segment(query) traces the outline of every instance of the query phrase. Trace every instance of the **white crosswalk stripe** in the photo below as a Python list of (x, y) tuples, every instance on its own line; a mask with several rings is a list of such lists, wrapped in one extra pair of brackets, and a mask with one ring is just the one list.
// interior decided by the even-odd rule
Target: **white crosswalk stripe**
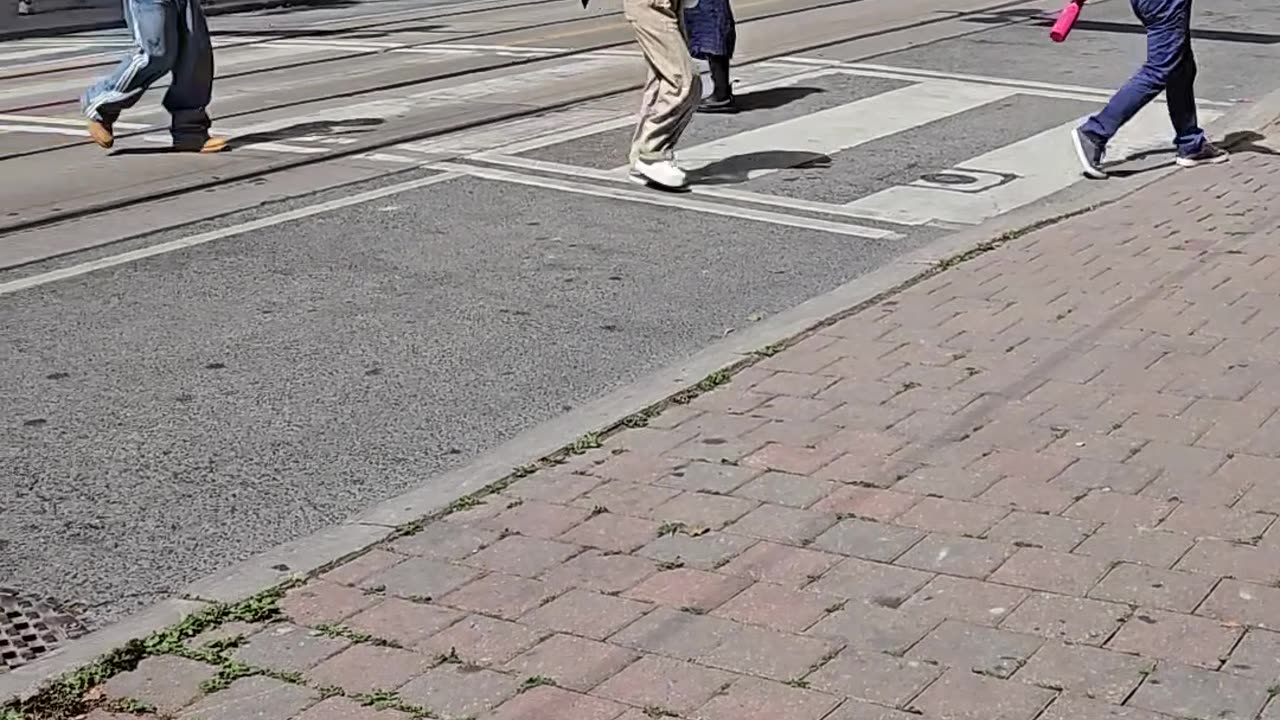
[[(722, 136), (681, 150), (680, 161), (693, 172), (712, 167), (722, 181), (693, 190), (724, 203), (773, 208), (767, 213), (824, 214), (844, 222), (869, 221), (900, 226), (975, 224), (1053, 195), (1081, 180), (1067, 137), (1074, 120), (1024, 136), (1011, 136), (1003, 146), (983, 151), (950, 167), (931, 168), (919, 179), (836, 201), (766, 193), (756, 182), (788, 170), (784, 167), (734, 167), (733, 160), (769, 153), (793, 153), (796, 158), (836, 156), (1020, 96), (1066, 101), (1103, 102), (1110, 92), (1104, 89), (879, 65), (792, 57), (739, 68), (740, 92), (783, 87), (835, 76), (898, 82), (899, 86), (841, 104)], [(440, 88), (218, 129), (231, 136), (266, 135), (264, 141), (244, 146), (251, 152), (320, 155), (340, 150), (358, 141), (341, 135), (342, 121), (401, 118), (427, 106), (488, 102), (529, 87), (568, 88), (580, 77), (637, 61), (632, 50), (581, 54), (552, 65)], [(558, 175), (608, 184), (626, 180), (627, 168), (594, 169), (528, 157), (526, 153), (626, 127), (634, 121), (631, 112), (620, 113), (615, 106), (583, 106), (364, 153), (360, 159), (400, 166), (450, 161), (504, 167), (485, 176), (500, 181), (521, 172), (521, 183)], [(564, 48), (475, 45), (413, 46), (395, 42), (330, 39), (241, 38), (228, 48), (220, 64), (232, 66), (296, 53), (364, 51), (537, 57), (562, 52)], [(1170, 132), (1165, 107), (1158, 102), (1142, 112), (1111, 145), (1113, 158), (1168, 146)], [(0, 114), (0, 134), (76, 135), (79, 120)], [(63, 49), (102, 47), (115, 39), (67, 38), (63, 43), (39, 42), (10, 46), (10, 56), (35, 58)], [(312, 122), (333, 125), (333, 135), (271, 138), (282, 130)], [(0, 91), (0, 99), (60, 89), (63, 84), (18, 84)], [(1205, 102), (1200, 110), (1206, 123), (1221, 115), (1229, 103)], [(545, 186), (568, 192), (579, 185), (547, 180)], [(157, 128), (143, 140), (167, 143), (167, 135)], [(613, 193), (625, 201), (633, 194)]]
[[(791, 60), (798, 65), (822, 68), (782, 78), (771, 85), (792, 84), (835, 73), (912, 81), (905, 87), (727, 136), (679, 151), (680, 163), (693, 172), (711, 165), (717, 174), (741, 181), (734, 187), (721, 184), (694, 186), (693, 192), (727, 201), (899, 225), (972, 225), (1049, 197), (1083, 180), (1067, 134), (1078, 118), (1027, 137), (1010, 137), (1007, 144), (948, 167), (931, 169), (935, 180), (921, 179), (836, 203), (753, 191), (751, 182), (780, 171), (776, 168), (752, 168), (736, 173), (731, 158), (748, 158), (771, 152), (794, 152), (799, 163), (805, 156), (832, 156), (1018, 95), (1102, 103), (1109, 90), (1071, 86), (893, 68)], [(628, 125), (633, 119), (622, 116), (513, 143), (499, 149), (475, 152), (472, 160), (535, 174), (591, 178), (601, 182), (625, 182), (627, 167), (599, 170), (524, 156), (528, 152)], [(1169, 148), (1170, 134), (1166, 107), (1160, 101), (1146, 108), (1112, 141), (1109, 156), (1119, 161), (1148, 151)], [(1227, 103), (1205, 102), (1199, 110), (1203, 123), (1221, 117)]]

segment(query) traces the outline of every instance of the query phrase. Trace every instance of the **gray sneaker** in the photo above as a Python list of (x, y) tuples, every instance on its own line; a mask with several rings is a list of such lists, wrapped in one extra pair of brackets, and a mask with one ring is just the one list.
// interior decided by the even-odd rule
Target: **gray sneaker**
[(1223, 163), (1229, 159), (1229, 152), (1206, 140), (1197, 152), (1177, 157), (1176, 162), (1179, 166), (1188, 168), (1202, 165)]
[(1081, 164), (1083, 174), (1087, 177), (1095, 179), (1104, 179), (1108, 177), (1107, 173), (1101, 166), (1105, 152), (1105, 146), (1092, 139), (1080, 127), (1072, 130), (1072, 138), (1078, 159)]

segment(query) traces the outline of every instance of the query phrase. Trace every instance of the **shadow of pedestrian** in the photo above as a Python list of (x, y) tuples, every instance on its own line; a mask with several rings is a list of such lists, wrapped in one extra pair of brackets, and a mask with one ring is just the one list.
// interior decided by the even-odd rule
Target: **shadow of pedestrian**
[(758, 170), (807, 169), (829, 168), (832, 160), (830, 156), (818, 153), (795, 151), (776, 150), (743, 154), (722, 159), (692, 170), (688, 173), (690, 181), (703, 185), (735, 184), (747, 182), (750, 178), (750, 172)]
[[(1106, 165), (1108, 175), (1118, 178), (1131, 177), (1155, 170), (1172, 167), (1175, 163), (1173, 156), (1175, 151), (1171, 148), (1164, 148), (1139, 152)], [(1280, 151), (1258, 143), (1266, 139), (1266, 135), (1251, 130), (1228, 133), (1217, 144), (1232, 154), (1257, 153), (1267, 155), (1280, 155)], [(1166, 158), (1159, 162), (1149, 162), (1155, 158)], [(1135, 163), (1139, 167), (1126, 167)]]
[(381, 118), (355, 118), (346, 120), (318, 121), (303, 123), (274, 130), (234, 137), (229, 140), (228, 149), (251, 146), (257, 144), (286, 141), (310, 137), (327, 137), (351, 135), (366, 133), (386, 122)]
[(1239, 131), (1227, 134), (1219, 144), (1233, 154), (1254, 153), (1268, 155), (1280, 155), (1280, 151), (1268, 146), (1259, 143), (1267, 139), (1267, 135), (1249, 129), (1248, 131)]
[(1109, 176), (1117, 178), (1131, 177), (1164, 168), (1171, 167), (1174, 163), (1173, 157), (1175, 152), (1173, 148), (1162, 148), (1141, 151), (1104, 163), (1103, 167)]
[[(383, 124), (386, 120), (379, 118), (355, 118), (346, 120), (318, 121), (303, 123), (275, 130), (230, 137), (223, 152), (231, 152), (238, 148), (247, 148), (254, 145), (295, 140), (302, 138), (317, 138), (353, 135), (369, 132), (373, 128)], [(112, 152), (111, 156), (126, 156), (163, 154), (177, 151), (167, 145), (157, 145), (149, 147), (137, 147), (121, 148)]]
[(814, 94), (825, 92), (823, 88), (802, 86), (787, 86), (751, 92), (735, 96), (735, 103), (739, 112), (745, 112), (778, 108), (803, 99)]

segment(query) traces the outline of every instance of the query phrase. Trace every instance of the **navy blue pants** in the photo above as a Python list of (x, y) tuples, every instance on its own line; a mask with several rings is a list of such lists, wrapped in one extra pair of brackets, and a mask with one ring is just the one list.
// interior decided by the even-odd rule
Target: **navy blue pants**
[(1174, 142), (1180, 155), (1190, 155), (1199, 151), (1205, 141), (1203, 130), (1199, 128), (1194, 93), (1194, 82), (1197, 70), (1191, 44), (1191, 24), (1192, 0), (1131, 0), (1132, 9), (1145, 28), (1147, 40), (1147, 59), (1135, 74), (1112, 98), (1103, 110), (1086, 121), (1081, 130), (1104, 145), (1136, 114), (1163, 91), (1175, 133)]

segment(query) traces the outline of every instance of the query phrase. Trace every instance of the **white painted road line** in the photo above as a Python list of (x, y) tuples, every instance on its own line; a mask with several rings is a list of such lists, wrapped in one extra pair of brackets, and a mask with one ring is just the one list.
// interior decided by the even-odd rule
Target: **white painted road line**
[[(763, 194), (715, 185), (699, 185), (695, 180), (689, 189), (692, 194), (736, 202), (784, 208), (788, 210), (823, 214), (860, 220), (869, 220), (900, 225), (922, 225), (926, 222), (905, 222), (885, 219), (877, 215), (860, 214), (843, 206), (788, 197)], [(559, 175), (571, 178), (588, 178), (607, 183), (629, 183), (627, 170), (604, 170), (564, 164), (520, 156), (512, 156), (489, 152), (481, 152), (467, 156), (469, 160), (534, 172)]]
[[(1028, 94), (1050, 97), (1076, 98), (1094, 100), (1107, 100), (1116, 90), (1111, 89), (980, 75), (863, 63), (854, 63), (798, 57), (779, 58), (779, 62), (791, 62), (806, 66), (814, 66), (841, 69), (857, 75), (914, 81), (929, 79), (939, 79), (1016, 88)], [(1204, 106), (1233, 107), (1236, 103), (1204, 100), (1198, 103)], [(1156, 102), (1164, 102), (1164, 97), (1160, 96)]]
[[(792, 67), (768, 61), (749, 65), (738, 71), (737, 78), (742, 85), (735, 90), (739, 95), (793, 85), (803, 80), (836, 74), (841, 71), (829, 69), (797, 71)], [(494, 152), (515, 155), (593, 135), (635, 125), (636, 119), (635, 112), (602, 120), (596, 123), (572, 127), (530, 139), (522, 139), (489, 149)]]
[(9, 133), (48, 134), (86, 138), (88, 137), (86, 131), (65, 127), (30, 124), (23, 125), (15, 124), (0, 124), (0, 134)]
[[(889, 222), (917, 224), (946, 222), (973, 225), (1050, 196), (1081, 180), (1081, 169), (1069, 142), (1069, 131), (1080, 122), (1074, 120), (1067, 123), (970, 159), (945, 172), (974, 176), (980, 180), (1005, 176), (1006, 180), (975, 192), (965, 192), (965, 186), (949, 187), (930, 186), (921, 182), (889, 188), (848, 203), (844, 207), (860, 216)], [(1168, 147), (1169, 121), (1164, 106), (1150, 105), (1139, 113), (1110, 144), (1108, 155), (1118, 160), (1158, 147)], [(1222, 115), (1220, 110), (1202, 109), (1200, 114), (1206, 123)]]
[(22, 60), (56, 54), (73, 52), (72, 49), (61, 47), (38, 47), (4, 53), (0, 53), (0, 62), (6, 63), (17, 60)]
[(270, 227), (339, 209), (426, 187), (458, 178), (460, 174), (447, 172), (442, 174), (398, 184), (273, 215), (244, 223), (79, 264), (6, 282), (0, 283), (0, 295), (4, 295), (140, 260)]
[[(819, 231), (874, 240), (899, 240), (902, 235), (889, 230), (845, 223), (841, 223), (722, 204), (705, 202), (693, 199), (687, 194), (662, 192), (655, 190), (640, 191), (624, 189), (611, 185), (619, 179), (608, 175), (604, 184), (588, 185), (552, 178), (466, 164), (443, 162), (427, 165), (438, 170), (471, 175), (482, 178), (587, 195), (682, 209), (779, 225)], [(578, 176), (598, 177), (607, 171), (595, 170)]]
[(752, 167), (753, 159), (763, 154), (785, 152), (826, 156), (1000, 100), (1015, 94), (1013, 89), (943, 80), (935, 80), (912, 85), (839, 106), (681, 150), (678, 154), (683, 165), (692, 170), (714, 165), (717, 173), (756, 179), (782, 169)]
[(588, 106), (570, 108), (534, 116), (458, 132), (436, 138), (400, 145), (395, 149), (433, 155), (444, 154), (457, 155), (484, 151), (520, 140), (538, 139), (553, 133), (596, 125), (601, 122), (616, 119), (618, 114), (610, 110), (594, 109)]
[[(85, 120), (81, 118), (71, 118), (40, 116), (33, 116), (18, 114), (0, 114), (0, 122), (25, 123), (81, 128), (85, 127)], [(152, 126), (142, 124), (119, 121), (113, 126), (118, 129), (129, 130), (138, 130), (145, 129)]]

